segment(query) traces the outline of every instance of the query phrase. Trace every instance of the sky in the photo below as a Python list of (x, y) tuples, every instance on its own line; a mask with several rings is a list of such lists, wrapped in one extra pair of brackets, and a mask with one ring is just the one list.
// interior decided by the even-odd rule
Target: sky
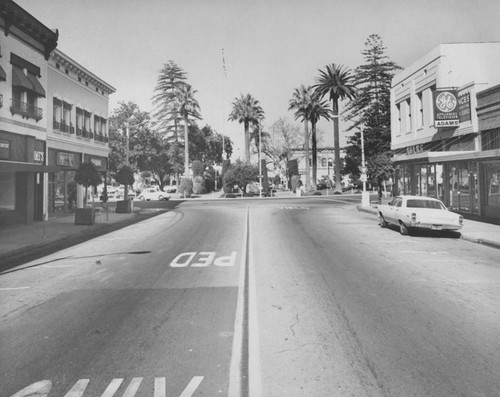
[[(313, 85), (321, 69), (334, 62), (353, 70), (364, 62), (361, 52), (368, 37), (375, 33), (381, 36), (390, 59), (405, 68), (442, 43), (500, 41), (500, 3), (495, 0), (86, 0), (14, 0), (22, 7), (51, 29), (59, 29), (58, 49), (114, 87), (117, 91), (110, 96), (110, 113), (122, 102), (136, 102), (142, 111), (153, 111), (152, 98), (160, 70), (169, 60), (174, 60), (187, 74), (187, 80), (197, 92), (195, 96), (199, 103), (203, 120), (199, 121), (200, 126), (210, 125), (213, 129), (230, 137), (234, 144), (235, 158), (244, 156), (243, 125), (227, 121), (234, 99), (248, 93), (259, 101), (265, 113), (264, 130), (269, 131), (273, 123), (282, 117), (294, 120), (288, 104), (294, 90), (302, 85)], [(318, 126), (325, 144), (333, 144), (333, 130), (331, 123), (321, 121)], [(223, 69), (223, 52), (227, 74)], [(341, 123), (341, 132), (348, 127)]]

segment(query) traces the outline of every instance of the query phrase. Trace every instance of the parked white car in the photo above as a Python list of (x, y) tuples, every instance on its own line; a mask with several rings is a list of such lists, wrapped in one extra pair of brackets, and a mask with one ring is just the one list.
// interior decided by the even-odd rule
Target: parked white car
[(401, 234), (406, 236), (413, 229), (425, 229), (441, 231), (460, 231), (463, 225), (463, 216), (450, 211), (446, 207), (440, 200), (433, 198), (421, 196), (416, 196), (405, 195), (396, 197), (387, 205), (378, 205), (379, 225), (384, 228), (390, 225), (398, 226)]
[(142, 191), (137, 198), (139, 200), (145, 201), (156, 200), (169, 200), (171, 196), (167, 193), (155, 188), (147, 188)]

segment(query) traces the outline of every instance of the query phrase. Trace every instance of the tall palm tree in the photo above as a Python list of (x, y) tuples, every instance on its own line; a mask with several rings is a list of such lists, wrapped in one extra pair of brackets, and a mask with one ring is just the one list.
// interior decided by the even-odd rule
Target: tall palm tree
[(326, 102), (321, 100), (317, 95), (313, 95), (311, 99), (309, 111), (309, 119), (311, 123), (312, 157), (312, 183), (314, 188), (316, 188), (317, 178), (317, 135), (316, 126), (318, 121), (323, 118), (330, 121), (330, 111)]
[(201, 117), (199, 111), (200, 109), (198, 101), (194, 98), (194, 94), (198, 91), (192, 89), (192, 87), (188, 84), (187, 84), (180, 88), (178, 99), (179, 99), (179, 113), (182, 117), (184, 122), (184, 135), (185, 144), (184, 174), (186, 179), (189, 174), (189, 146), (188, 133), (189, 119), (192, 118), (200, 119)]
[(258, 101), (249, 94), (245, 95), (241, 94), (240, 98), (235, 98), (233, 105), (233, 109), (228, 118), (229, 121), (237, 121), (244, 124), (245, 144), (245, 159), (247, 163), (250, 162), (250, 134), (249, 130), (250, 124), (258, 125), (259, 121), (264, 119), (264, 112)]
[(330, 102), (332, 100), (332, 115), (333, 121), (334, 143), (335, 181), (335, 192), (342, 192), (341, 181), (341, 167), (339, 135), (339, 99), (353, 99), (356, 95), (355, 84), (353, 76), (350, 70), (341, 65), (337, 65), (333, 63), (331, 65), (327, 65), (325, 71), (319, 70), (320, 76), (316, 79), (317, 83), (313, 87), (318, 96), (321, 98), (328, 94)]
[(296, 120), (301, 119), (304, 123), (304, 141), (305, 163), (306, 185), (306, 189), (310, 189), (310, 172), (309, 157), (310, 159), (309, 150), (309, 131), (308, 127), (310, 108), (313, 91), (312, 87), (301, 85), (300, 87), (295, 89), (289, 102), (289, 110), (295, 110), (294, 116)]

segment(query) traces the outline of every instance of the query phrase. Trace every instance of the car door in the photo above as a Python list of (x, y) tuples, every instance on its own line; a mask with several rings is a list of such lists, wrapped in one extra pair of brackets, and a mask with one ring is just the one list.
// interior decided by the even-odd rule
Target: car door
[(384, 217), (387, 223), (393, 223), (391, 224), (397, 223), (397, 220), (395, 220), (395, 215), (396, 207), (397, 203), (401, 201), (401, 197), (396, 197), (391, 200), (391, 201), (387, 207), (387, 212)]

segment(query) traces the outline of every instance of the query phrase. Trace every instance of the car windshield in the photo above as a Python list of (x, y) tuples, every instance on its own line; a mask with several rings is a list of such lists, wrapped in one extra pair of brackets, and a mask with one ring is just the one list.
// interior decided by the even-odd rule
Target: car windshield
[(407, 208), (420, 208), (437, 209), (444, 210), (445, 208), (441, 202), (435, 200), (415, 199), (411, 199), (407, 200)]

